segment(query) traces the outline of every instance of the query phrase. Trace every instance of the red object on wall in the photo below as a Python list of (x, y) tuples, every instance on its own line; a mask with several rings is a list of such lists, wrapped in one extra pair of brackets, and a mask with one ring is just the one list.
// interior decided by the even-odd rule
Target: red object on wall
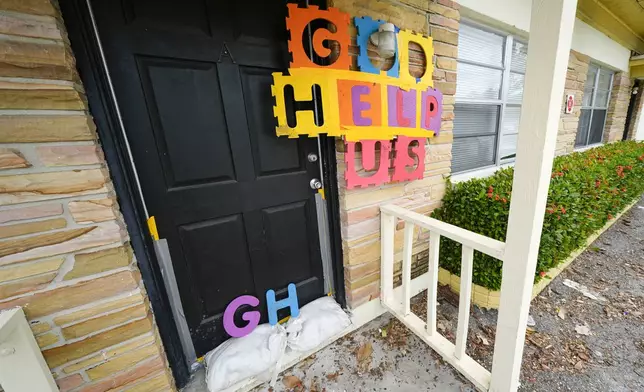
[[(288, 42), (288, 48), (292, 55), (292, 60), (289, 68), (326, 68), (350, 70), (351, 60), (349, 55), (350, 35), (349, 31), (350, 15), (341, 12), (336, 8), (331, 7), (326, 10), (319, 10), (319, 7), (311, 5), (306, 8), (299, 8), (297, 4), (287, 3), (289, 15), (286, 19), (286, 26), (290, 33), (290, 38)], [(322, 28), (315, 30), (312, 38), (313, 48), (318, 56), (325, 58), (331, 56), (331, 50), (323, 45), (324, 40), (336, 41), (339, 46), (337, 59), (328, 65), (318, 65), (307, 55), (303, 43), (303, 37), (304, 31), (308, 24), (317, 19), (323, 19), (333, 24), (337, 28), (335, 32)]]
[[(346, 166), (345, 178), (347, 183), (347, 188), (350, 189), (357, 187), (366, 187), (370, 185), (380, 185), (388, 182), (389, 178), (389, 171), (391, 144), (390, 140), (364, 140), (359, 142), (346, 142), (345, 162)], [(372, 171), (377, 169), (376, 173), (365, 177), (358, 175), (356, 168), (356, 158), (355, 149), (356, 143), (361, 143), (362, 151), (362, 165), (365, 171)], [(380, 142), (380, 161), (378, 167), (376, 167), (376, 144)]]
[(568, 114), (572, 113), (572, 112), (574, 108), (575, 101), (574, 99), (574, 95), (570, 94), (568, 94), (566, 98), (565, 113)]
[[(422, 179), (423, 177), (425, 166), (425, 138), (412, 138), (401, 135), (397, 137), (395, 152), (394, 167), (394, 173), (392, 177), (392, 181), (405, 181)], [(409, 151), (409, 147), (413, 141), (417, 141), (417, 145), (411, 147), (411, 151), (415, 156), (410, 156)], [(417, 158), (418, 163), (414, 162)], [(410, 167), (412, 170), (408, 170)]]

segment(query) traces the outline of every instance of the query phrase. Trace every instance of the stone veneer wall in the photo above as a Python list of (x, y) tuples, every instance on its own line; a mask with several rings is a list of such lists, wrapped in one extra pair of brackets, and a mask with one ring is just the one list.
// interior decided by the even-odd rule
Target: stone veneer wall
[[(584, 87), (587, 77), (590, 60), (588, 56), (575, 51), (571, 49), (568, 65), (561, 114), (557, 139), (556, 150), (556, 155), (567, 154), (573, 152), (576, 138), (581, 109)], [(566, 101), (567, 94), (573, 94), (575, 98), (575, 105), (572, 113), (568, 114), (565, 113)]]
[[(556, 150), (557, 155), (565, 154), (573, 152), (581, 110), (582, 99), (589, 66), (591, 59), (587, 56), (571, 49), (562, 105), (562, 114), (560, 119)], [(631, 96), (632, 81), (627, 72), (619, 72), (614, 75), (612, 90), (604, 129), (603, 142), (608, 143), (622, 140), (628, 107)], [(565, 99), (567, 94), (575, 94), (575, 106), (573, 113), (565, 114), (564, 109), (566, 104)], [(630, 125), (635, 125), (636, 121), (632, 121)], [(634, 137), (631, 131), (630, 139)], [(639, 105), (641, 106), (641, 99)]]
[(57, 5), (49, 0), (1, 0), (0, 5), (0, 309), (22, 305), (46, 360), (62, 391), (100, 392), (109, 390), (144, 391), (174, 391), (174, 385), (118, 206), (93, 123)]
[(622, 140), (623, 135), (625, 128), (626, 117), (631, 95), (631, 91), (632, 81), (627, 72), (619, 72), (614, 75), (611, 95), (607, 113), (607, 117), (604, 129), (603, 142), (608, 143)]
[[(329, 5), (336, 7), (352, 16), (366, 16), (391, 22), (402, 28), (412, 30), (418, 33), (432, 36), (434, 43), (434, 59), (426, 59), (434, 64), (434, 86), (444, 93), (442, 126), (440, 136), (430, 139), (426, 147), (426, 165), (423, 179), (410, 182), (394, 183), (363, 189), (358, 188), (350, 190), (345, 189), (343, 141), (338, 140), (337, 146), (338, 174), (345, 274), (345, 285), (349, 307), (355, 307), (379, 296), (380, 286), (380, 222), (379, 205), (383, 203), (394, 203), (426, 215), (439, 206), (445, 191), (445, 179), (450, 173), (451, 159), (454, 99), (456, 88), (456, 62), (460, 14), (458, 4), (448, 0), (384, 0), (380, 1), (362, 0), (332, 0)], [(427, 249), (428, 233), (416, 231), (413, 263), (414, 277), (427, 269), (427, 257), (419, 253)], [(417, 52), (411, 52), (412, 69), (419, 73), (425, 62)], [(401, 252), (403, 227), (399, 227), (396, 236), (396, 251)], [(354, 39), (351, 52), (354, 57), (358, 52)], [(400, 261), (396, 269), (399, 281)]]

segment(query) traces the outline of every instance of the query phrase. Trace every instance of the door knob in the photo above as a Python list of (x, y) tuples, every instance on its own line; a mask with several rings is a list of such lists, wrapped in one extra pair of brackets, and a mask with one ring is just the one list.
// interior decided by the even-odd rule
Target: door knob
[(310, 187), (313, 189), (317, 190), (322, 188), (322, 184), (320, 180), (316, 178), (312, 178), (310, 182)]

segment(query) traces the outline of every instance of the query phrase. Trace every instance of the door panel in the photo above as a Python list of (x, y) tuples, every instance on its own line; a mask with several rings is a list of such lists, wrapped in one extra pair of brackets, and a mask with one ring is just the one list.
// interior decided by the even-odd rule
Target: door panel
[[(216, 64), (212, 63), (165, 59), (139, 58), (138, 63), (149, 114), (152, 122), (158, 149), (161, 154), (168, 189), (199, 183), (231, 180), (235, 179), (230, 143), (225, 122)], [(176, 96), (180, 96), (181, 100), (177, 101)], [(192, 159), (184, 158), (192, 155)]]
[(308, 242), (309, 226), (306, 200), (295, 203), (269, 208), (263, 210), (263, 220), (268, 240), (269, 268), (277, 270), (278, 286), (285, 286), (291, 281), (297, 281), (307, 278), (311, 274), (310, 261), (310, 247)]
[(315, 205), (315, 193), (308, 185), (312, 177), (321, 177), (318, 164), (308, 162), (307, 155), (318, 151), (316, 139), (276, 138), (270, 73), (285, 71), (288, 66), (287, 37), (285, 25), (286, 7), (284, 2), (259, 0), (240, 2), (225, 2), (210, 0), (125, 0), (118, 2), (107, 0), (92, 0), (99, 32), (148, 210), (156, 217), (160, 237), (167, 238), (184, 309), (197, 354), (201, 356), (227, 338), (222, 326), (222, 314), (227, 304), (238, 295), (250, 294), (259, 298), (262, 321), (266, 322), (265, 291), (274, 288), (279, 298), (286, 295), (286, 285), (292, 282), (297, 285), (301, 305), (323, 295), (323, 279)]
[(262, 176), (297, 171), (305, 171), (299, 140), (296, 144), (287, 138), (279, 138), (275, 137), (274, 129), (275, 125), (272, 119), (273, 101), (271, 90), (272, 79), (271, 70), (267, 69), (251, 67), (244, 67), (240, 69), (250, 132), (253, 154), (256, 158), (255, 163), (255, 171), (258, 176)]
[(252, 263), (249, 255), (243, 218), (240, 214), (201, 222), (178, 227), (182, 244), (190, 273), (197, 281), (193, 287), (197, 288), (199, 297), (210, 300), (204, 302), (204, 318), (214, 316), (240, 293), (249, 294), (254, 293), (254, 282), (252, 278)]

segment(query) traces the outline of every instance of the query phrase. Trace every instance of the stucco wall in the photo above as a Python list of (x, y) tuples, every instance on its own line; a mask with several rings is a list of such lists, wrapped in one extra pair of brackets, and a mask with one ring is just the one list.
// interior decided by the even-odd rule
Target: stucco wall
[(572, 49), (584, 54), (588, 56), (597, 62), (619, 71), (628, 72), (629, 68), (630, 50), (610, 38), (579, 19), (576, 19), (574, 28), (572, 44)]
[[(461, 14), (465, 17), (480, 19), (484, 22), (493, 24), (504, 28), (513, 27), (517, 29), (519, 34), (529, 34), (532, 0), (457, 0), (463, 7)], [(596, 61), (616, 70), (628, 71), (628, 63), (630, 56), (630, 51), (604, 34), (576, 18), (574, 29), (571, 49), (588, 56)]]
[(118, 205), (92, 119), (89, 114), (84, 91), (75, 68), (75, 63), (57, 5), (49, 0), (1, 0), (0, 5), (0, 310), (16, 306), (23, 307), (39, 345), (61, 391), (96, 392), (111, 390), (162, 391), (174, 390), (174, 385)]

